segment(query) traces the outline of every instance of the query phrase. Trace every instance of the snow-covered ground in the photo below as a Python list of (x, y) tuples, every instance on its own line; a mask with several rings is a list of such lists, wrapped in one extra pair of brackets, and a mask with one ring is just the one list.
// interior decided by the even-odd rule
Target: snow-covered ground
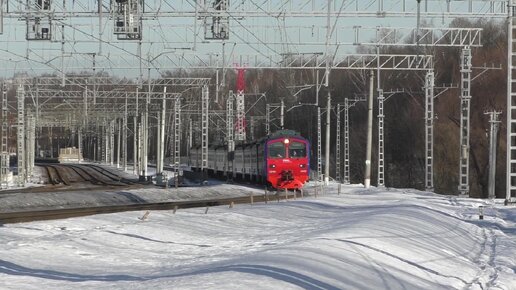
[[(143, 220), (144, 212), (129, 212), (59, 220), (0, 225), (0, 289), (286, 289), (516, 289), (516, 208), (502, 206), (503, 200), (490, 201), (437, 195), (413, 190), (365, 188), (359, 185), (342, 187), (342, 193), (338, 196), (336, 184), (332, 184), (324, 195), (294, 200), (246, 205), (211, 207), (206, 214), (206, 208), (179, 209), (175, 214), (171, 211), (153, 211)], [(236, 186), (219, 185), (219, 189), (235, 195), (240, 189)], [(479, 205), (485, 206), (484, 219), (479, 221)]]

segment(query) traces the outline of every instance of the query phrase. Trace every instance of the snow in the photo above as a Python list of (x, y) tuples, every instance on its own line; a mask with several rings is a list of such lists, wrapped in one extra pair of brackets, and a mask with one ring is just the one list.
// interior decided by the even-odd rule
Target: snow
[[(483, 200), (440, 195), (409, 189), (371, 188), (365, 189), (360, 185), (342, 186), (342, 192), (338, 195), (337, 185), (332, 183), (322, 195), (314, 196), (314, 183), (309, 183), (306, 190), (310, 197), (286, 201), (215, 207), (183, 209), (176, 211), (151, 211), (144, 220), (145, 211), (117, 213), (59, 220), (0, 225), (0, 289), (299, 289), (516, 289), (516, 209), (512, 206), (503, 206), (503, 200)], [(143, 198), (164, 200), (196, 197), (201, 198), (200, 189), (210, 188), (211, 195), (228, 194), (235, 196), (263, 191), (238, 185), (219, 184), (207, 187), (172, 189), (134, 190), (134, 194)], [(480, 205), (485, 207), (483, 221), (478, 216)]]

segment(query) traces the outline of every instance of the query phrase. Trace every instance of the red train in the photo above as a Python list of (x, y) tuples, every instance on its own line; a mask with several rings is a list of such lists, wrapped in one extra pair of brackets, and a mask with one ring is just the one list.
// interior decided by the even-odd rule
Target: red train
[[(235, 152), (228, 154), (227, 146), (211, 146), (208, 150), (208, 165), (206, 169), (209, 175), (222, 177), (225, 176), (231, 178), (246, 180), (266, 184), (277, 189), (299, 189), (308, 181), (310, 168), (309, 141), (301, 136), (297, 132), (290, 130), (281, 130), (259, 140), (249, 143), (235, 146)], [(192, 147), (190, 153), (190, 164), (193, 170), (200, 170), (201, 166), (201, 147)]]

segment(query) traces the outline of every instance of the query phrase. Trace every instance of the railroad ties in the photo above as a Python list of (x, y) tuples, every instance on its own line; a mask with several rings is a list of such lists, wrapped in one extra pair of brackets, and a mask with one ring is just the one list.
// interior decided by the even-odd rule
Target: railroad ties
[(37, 165), (45, 168), (47, 175), (48, 181), (47, 183), (55, 186), (58, 185), (63, 185), (70, 186), (74, 184), (87, 182), (99, 186), (126, 186), (135, 184), (135, 182), (124, 178), (98, 165), (86, 164), (49, 164), (43, 163)]

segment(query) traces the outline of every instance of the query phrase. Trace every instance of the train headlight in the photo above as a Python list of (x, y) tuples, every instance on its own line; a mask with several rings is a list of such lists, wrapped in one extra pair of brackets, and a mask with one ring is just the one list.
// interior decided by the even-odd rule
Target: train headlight
[(307, 166), (304, 164), (300, 164), (299, 166), (300, 168), (304, 168)]
[(274, 164), (272, 164), (268, 167), (272, 168), (276, 168), (276, 165)]
[(290, 142), (290, 140), (286, 138), (286, 140), (285, 138), (283, 142), (285, 143), (283, 144), (289, 144)]

